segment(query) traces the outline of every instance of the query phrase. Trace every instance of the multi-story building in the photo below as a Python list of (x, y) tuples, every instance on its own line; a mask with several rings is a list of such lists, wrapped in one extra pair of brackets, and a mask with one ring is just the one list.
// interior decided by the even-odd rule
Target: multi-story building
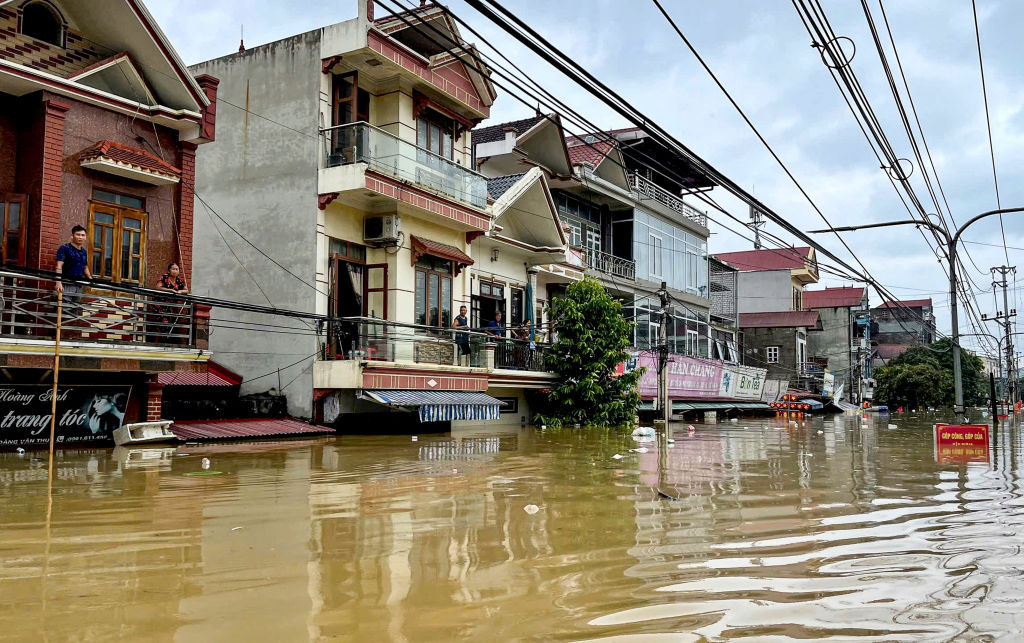
[(58, 246), (71, 240), (73, 225), (86, 228), (86, 259), (95, 281), (62, 300), (57, 437), (66, 444), (109, 440), (112, 426), (159, 417), (161, 393), (158, 373), (204, 371), (210, 355), (206, 343), (209, 309), (176, 299), (159, 299), (138, 293), (138, 287), (154, 287), (173, 261), (189, 283), (202, 282), (193, 275), (193, 191), (196, 146), (214, 139), (217, 78), (189, 73), (141, 1), (111, 0), (100, 7), (84, 0), (18, 0), (0, 5), (0, 215), (2, 222), (0, 289), (0, 385), (5, 403), (18, 398), (18, 407), (0, 403), (0, 437), (12, 445), (48, 436), (32, 419), (49, 422), (50, 403), (42, 393), (52, 381), (58, 317), (54, 280), (43, 275), (55, 269)]
[[(934, 343), (936, 336), (936, 329), (931, 298), (893, 302), (889, 300), (871, 310), (871, 318), (878, 326), (876, 332), (872, 334), (872, 340), (877, 342), (879, 348), (884, 347), (908, 346)], [(903, 351), (886, 348), (882, 348), (881, 352), (885, 352), (890, 358)]]
[(820, 364), (810, 361), (807, 345), (809, 331), (822, 327), (817, 311), (805, 309), (803, 298), (805, 285), (818, 282), (818, 273), (815, 250), (809, 247), (798, 248), (766, 249), (717, 254), (714, 258), (737, 268), (737, 306), (742, 342), (741, 352), (744, 364), (768, 369), (768, 379), (788, 380), (791, 385), (808, 388), (815, 378), (820, 379), (823, 370)]
[(331, 423), (374, 418), (374, 427), (408, 422), (418, 409), (420, 420), (499, 420), (518, 423), (529, 415), (523, 390), (550, 385), (550, 375), (541, 371), (543, 346), (491, 338), (450, 329), (462, 305), (467, 307), (476, 332), (500, 311), (517, 321), (536, 314), (538, 292), (547, 286), (542, 266), (553, 266), (551, 279), (565, 278), (566, 248), (544, 172), (520, 166), (492, 181), (474, 169), (472, 129), (486, 117), (496, 96), (488, 75), (469, 55), (454, 56), (438, 44), (447, 37), (473, 51), (444, 7), (426, 3), (399, 16), (373, 16), (374, 2), (358, 0), (358, 17), (196, 65), (193, 70), (221, 77), (221, 123), (229, 130), (205, 154), (196, 193), (275, 263), (248, 251), (230, 252), (211, 217), (200, 218), (196, 263), (220, 278), (203, 293), (270, 300), (276, 307), (326, 315), (336, 320), (323, 329), (298, 327), (275, 334), (252, 332), (252, 322), (266, 323), (266, 317), (232, 311), (229, 327), (213, 335), (214, 348), (225, 349), (224, 365), (251, 377), (280, 370), (283, 376), (243, 383), (242, 392), (264, 389), (280, 380), (292, 414)]
[(803, 295), (803, 304), (806, 309), (818, 312), (821, 329), (808, 332), (808, 344), (809, 362), (820, 366), (833, 375), (835, 391), (842, 387), (843, 394), (842, 399), (849, 401), (858, 401), (859, 382), (864, 373), (863, 361), (869, 353), (868, 340), (865, 336), (865, 318), (858, 321), (857, 317), (866, 317), (868, 309), (868, 293), (865, 287), (838, 287), (819, 290), (804, 290)]
[(711, 302), (710, 312), (712, 357), (742, 364), (739, 346), (738, 287), (739, 271), (734, 267), (710, 255), (709, 260), (709, 287)]

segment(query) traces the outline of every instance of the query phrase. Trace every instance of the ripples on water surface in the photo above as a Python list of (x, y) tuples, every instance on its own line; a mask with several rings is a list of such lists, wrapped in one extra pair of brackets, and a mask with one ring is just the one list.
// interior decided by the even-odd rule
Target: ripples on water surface
[(676, 442), (664, 448), (615, 432), (537, 431), (420, 436), (345, 437), (310, 441), (59, 452), (49, 527), (45, 454), (0, 454), (0, 638), (31, 640), (340, 640), (344, 641), (535, 640), (678, 641), (735, 639), (868, 640), (1020, 640), (1024, 619), (1024, 499), (1018, 474), (1022, 442), (1017, 429), (996, 432), (989, 463), (937, 464), (928, 417), (871, 420), (837, 417), (795, 424), (775, 419), (700, 426), (692, 437), (677, 428)]

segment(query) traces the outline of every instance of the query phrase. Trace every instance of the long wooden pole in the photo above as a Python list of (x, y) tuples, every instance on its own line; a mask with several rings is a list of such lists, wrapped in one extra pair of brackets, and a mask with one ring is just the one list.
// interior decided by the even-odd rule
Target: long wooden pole
[(62, 290), (57, 290), (57, 318), (53, 375), (53, 382), (49, 447), (50, 475), (52, 478), (52, 472), (55, 437), (55, 431), (57, 407), (57, 395), (59, 368), (60, 350), (60, 343), (62, 327), (62, 300), (63, 294)]

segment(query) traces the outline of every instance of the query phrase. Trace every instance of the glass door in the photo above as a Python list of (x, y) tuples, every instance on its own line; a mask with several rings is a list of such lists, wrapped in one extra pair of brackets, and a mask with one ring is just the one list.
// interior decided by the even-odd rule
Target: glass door
[(25, 234), (27, 214), (27, 196), (18, 194), (0, 194), (0, 215), (2, 226), (0, 230), (0, 264), (7, 263), (24, 266), (26, 259), (26, 247), (27, 235)]

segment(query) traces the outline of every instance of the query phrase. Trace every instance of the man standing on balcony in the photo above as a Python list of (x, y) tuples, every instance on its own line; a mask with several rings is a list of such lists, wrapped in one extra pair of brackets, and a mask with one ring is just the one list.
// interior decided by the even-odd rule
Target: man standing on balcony
[[(87, 237), (86, 229), (78, 224), (71, 229), (71, 241), (59, 247), (56, 253), (56, 271), (61, 273), (61, 279), (93, 279), (88, 264), (88, 254), (85, 248)], [(74, 283), (65, 284), (59, 279), (56, 284), (56, 290), (58, 294), (64, 294), (64, 298), (76, 302), (82, 291), (82, 285)]]
[(456, 343), (459, 349), (460, 357), (460, 362), (463, 355), (470, 356), (470, 340), (469, 335), (466, 331), (469, 326), (466, 306), (460, 306), (459, 315), (453, 320), (452, 327), (465, 330), (455, 333)]
[(498, 310), (495, 314), (494, 319), (489, 323), (485, 329), (486, 333), (496, 338), (503, 337), (505, 332), (505, 329), (502, 323), (502, 313)]

